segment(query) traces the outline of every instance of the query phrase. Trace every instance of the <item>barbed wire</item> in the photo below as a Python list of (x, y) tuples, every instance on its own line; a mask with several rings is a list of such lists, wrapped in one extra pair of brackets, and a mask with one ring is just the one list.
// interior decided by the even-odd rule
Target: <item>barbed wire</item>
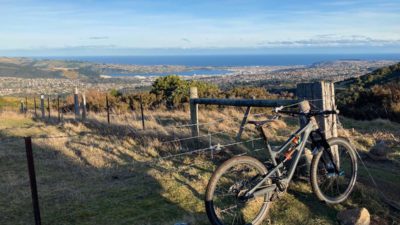
[[(222, 151), (226, 148), (229, 147), (256, 141), (264, 138), (255, 138), (248, 140), (235, 142), (222, 145), (220, 143), (212, 145), (211, 143), (209, 147), (196, 149), (188, 151), (161, 157), (158, 157), (150, 161), (143, 163), (149, 165), (154, 165), (154, 164), (164, 160), (177, 158), (188, 155), (210, 151), (211, 151), (211, 154)], [(399, 210), (399, 205), (392, 202), (379, 188), (375, 180), (371, 174), (368, 168), (357, 151), (356, 151), (358, 156), (364, 167), (367, 171), (368, 175), (376, 189), (377, 189), (382, 196), (386, 203)], [(99, 135), (97, 133), (90, 132), (92, 133), (75, 134), (71, 135), (57, 135), (53, 136), (41, 135), (31, 136), (31, 138), (36, 139), (48, 139), (69, 138), (91, 134)], [(162, 144), (178, 142), (188, 140), (201, 138), (208, 137), (219, 134), (228, 133), (227, 131), (220, 131), (222, 132), (207, 133), (209, 134), (190, 137), (180, 138), (172, 140), (161, 142)], [(214, 120), (214, 121), (205, 123), (187, 124), (180, 125), (174, 126), (165, 126), (168, 128), (182, 128), (196, 126), (203, 126), (210, 125), (223, 122), (228, 119), (222, 119)], [(20, 140), (24, 137), (8, 137), (4, 138), (0, 138), (0, 142), (4, 143), (4, 141), (13, 141)], [(300, 103), (296, 103), (290, 105), (284, 106), (284, 108), (291, 107), (301, 104)], [(266, 148), (262, 148), (254, 149), (253, 147), (252, 151), (257, 152)], [(339, 118), (336, 119), (338, 126), (342, 127)], [(251, 114), (254, 116), (265, 115), (268, 113), (261, 113), (259, 114)], [(248, 152), (244, 152), (236, 155), (243, 155), (248, 154)], [(318, 101), (322, 101), (322, 99), (315, 99), (317, 100), (312, 100), (313, 102)], [(32, 127), (19, 127), (18, 129), (30, 128)], [(318, 108), (314, 104), (310, 103), (311, 106)], [(7, 128), (2, 130), (12, 129), (16, 129), (18, 128)], [(151, 113), (150, 116), (157, 120)], [(233, 118), (233, 116), (230, 116), (229, 119)], [(166, 170), (170, 172), (174, 170)], [(159, 124), (162, 123), (158, 120)]]
[(165, 141), (161, 142), (161, 144), (165, 144), (177, 142), (188, 140), (190, 140), (200, 138), (213, 136), (215, 135), (228, 133), (228, 131), (219, 131), (221, 132), (216, 132), (210, 133), (203, 135), (189, 137), (183, 138), (178, 138), (173, 140)]
[(178, 157), (186, 155), (190, 155), (196, 153), (208, 151), (212, 150), (216, 152), (218, 152), (222, 150), (223, 148), (230, 147), (236, 145), (243, 144), (259, 140), (261, 140), (264, 138), (256, 138), (252, 139), (243, 141), (235, 142), (227, 144), (222, 145), (219, 143), (215, 145), (213, 145), (209, 147), (197, 149), (181, 153), (171, 155), (162, 157), (159, 157), (153, 160), (157, 162), (162, 161), (166, 159)]

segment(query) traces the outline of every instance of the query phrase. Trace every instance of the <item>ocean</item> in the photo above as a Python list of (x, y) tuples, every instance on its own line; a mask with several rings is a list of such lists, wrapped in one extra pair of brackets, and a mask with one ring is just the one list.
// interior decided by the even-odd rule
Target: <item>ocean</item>
[(338, 60), (396, 60), (400, 61), (400, 54), (286, 54), (288, 55), (278, 54), (274, 55), (173, 55), (167, 56), (163, 55), (159, 56), (153, 55), (155, 56), (70, 56), (48, 57), (39, 57), (41, 58), (84, 61), (100, 63), (126, 64), (137, 65), (173, 65), (196, 66), (203, 67), (207, 66), (220, 67), (247, 66), (279, 66), (302, 65), (310, 65), (314, 63)]

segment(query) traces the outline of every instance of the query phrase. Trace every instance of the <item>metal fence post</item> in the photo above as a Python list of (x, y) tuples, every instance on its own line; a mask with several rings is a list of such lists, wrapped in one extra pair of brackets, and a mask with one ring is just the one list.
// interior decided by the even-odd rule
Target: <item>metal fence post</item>
[(37, 188), (36, 177), (35, 172), (33, 155), (32, 146), (32, 142), (31, 137), (25, 137), (25, 144), (27, 160), (29, 176), (31, 190), (32, 202), (34, 217), (35, 221), (35, 225), (41, 225), (41, 220), (39, 202)]

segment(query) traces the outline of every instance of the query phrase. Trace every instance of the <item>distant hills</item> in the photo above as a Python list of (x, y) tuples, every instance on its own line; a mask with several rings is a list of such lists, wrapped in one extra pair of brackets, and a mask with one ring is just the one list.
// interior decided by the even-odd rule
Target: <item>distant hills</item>
[(98, 76), (99, 75), (90, 69), (88, 69), (89, 65), (86, 63), (77, 62), (73, 62), (54, 60), (37, 60), (30, 58), (14, 58), (0, 57), (0, 77), (8, 77), (31, 78), (73, 78), (84, 77), (90, 75)]
[(35, 66), (35, 61), (29, 60), (22, 58), (0, 58), (0, 77), (9, 77), (32, 78), (56, 78), (61, 77), (61, 73), (57, 71), (53, 71)]
[(360, 86), (364, 88), (369, 88), (373, 86), (374, 85), (381, 85), (386, 84), (392, 82), (399, 82), (400, 76), (400, 63), (398, 63), (393, 65), (377, 69), (372, 72), (362, 76), (356, 78), (352, 78), (339, 82), (335, 84), (340, 87)]
[(356, 78), (349, 79), (336, 83), (337, 91), (337, 97), (338, 107), (345, 116), (352, 117), (356, 119), (368, 119), (383, 118), (392, 120), (400, 123), (400, 63), (398, 63), (393, 65), (377, 69), (372, 72)]

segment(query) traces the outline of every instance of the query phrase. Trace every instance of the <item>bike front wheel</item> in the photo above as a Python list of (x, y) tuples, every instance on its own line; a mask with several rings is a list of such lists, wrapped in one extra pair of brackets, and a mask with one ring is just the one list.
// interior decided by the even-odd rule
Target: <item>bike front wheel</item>
[[(352, 191), (356, 182), (357, 172), (357, 160), (355, 151), (347, 140), (342, 138), (332, 138), (328, 140), (330, 150), (323, 149), (314, 156), (311, 164), (310, 179), (312, 188), (317, 197), (324, 202), (331, 204), (337, 204), (346, 200)], [(334, 167), (333, 162), (337, 165), (337, 172)], [(333, 153), (331, 157), (329, 151)]]
[(257, 225), (261, 223), (266, 216), (270, 206), (270, 202), (267, 196), (268, 195), (250, 198), (244, 198), (244, 194), (256, 184), (261, 181), (264, 175), (267, 174), (267, 168), (258, 160), (248, 156), (238, 156), (230, 159), (224, 162), (213, 174), (208, 184), (205, 199), (205, 203), (207, 215), (210, 221), (214, 225), (223, 225), (234, 224), (239, 225), (248, 224)]

